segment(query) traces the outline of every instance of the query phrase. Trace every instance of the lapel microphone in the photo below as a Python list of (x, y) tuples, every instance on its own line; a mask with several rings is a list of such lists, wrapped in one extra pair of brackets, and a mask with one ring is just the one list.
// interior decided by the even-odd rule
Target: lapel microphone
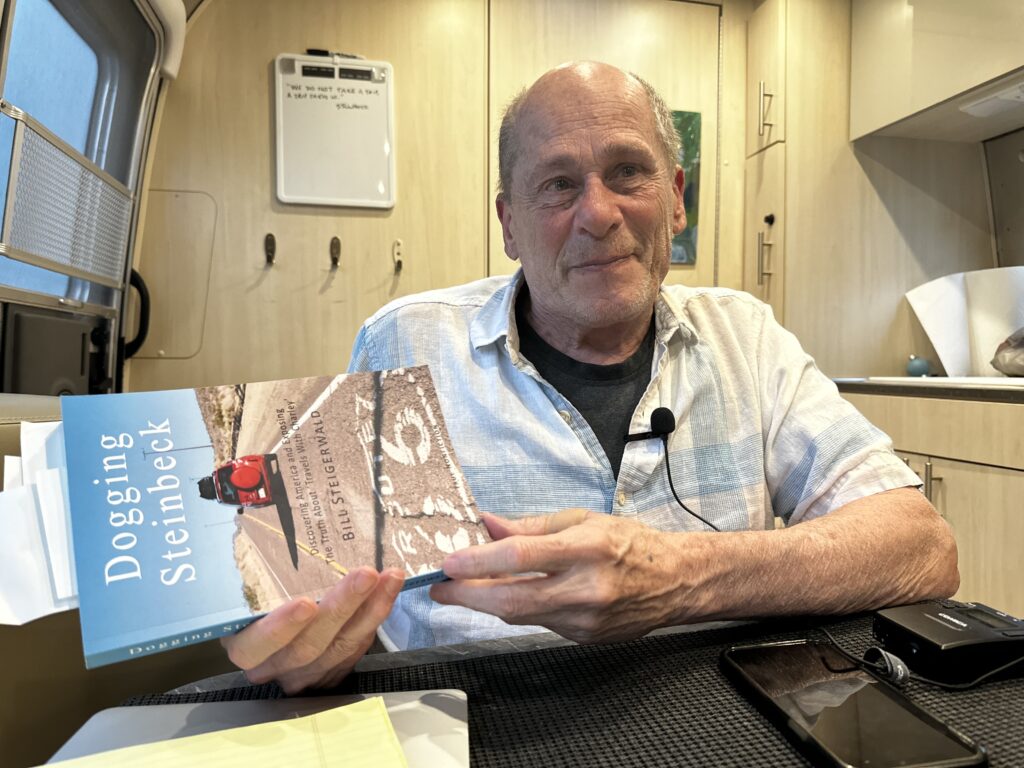
[(673, 412), (668, 407), (658, 407), (651, 413), (651, 431), (629, 435), (626, 435), (624, 439), (626, 443), (636, 441), (657, 438), (661, 438), (667, 440), (667, 436), (673, 432), (676, 426)]
[(682, 509), (714, 531), (719, 532), (719, 528), (688, 508), (680, 499), (674, 487), (672, 479), (668, 448), (668, 437), (676, 428), (675, 418), (671, 409), (662, 406), (655, 409), (651, 415), (651, 431), (624, 436), (625, 443), (643, 440), (659, 438), (663, 441), (666, 467), (670, 488), (675, 499)]

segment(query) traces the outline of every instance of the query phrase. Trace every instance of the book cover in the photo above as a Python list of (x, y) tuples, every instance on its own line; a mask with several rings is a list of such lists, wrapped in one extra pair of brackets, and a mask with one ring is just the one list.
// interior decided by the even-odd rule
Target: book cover
[(440, 563), (448, 553), (486, 540), (486, 531), (457, 461), (427, 367), (181, 390), (61, 398), (69, 499), (86, 666), (92, 667), (230, 634), (289, 599), (305, 595), (315, 599), (355, 566), (399, 567), (407, 574), (406, 590), (441, 580)]

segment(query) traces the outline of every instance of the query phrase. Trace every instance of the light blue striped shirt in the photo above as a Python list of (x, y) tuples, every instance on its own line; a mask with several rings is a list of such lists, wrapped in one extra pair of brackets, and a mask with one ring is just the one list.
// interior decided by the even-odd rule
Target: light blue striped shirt
[[(660, 406), (670, 407), (678, 423), (668, 442), (675, 489), (686, 505), (724, 531), (772, 529), (777, 516), (790, 525), (828, 513), (857, 498), (894, 488), (919, 484), (917, 476), (892, 453), (890, 440), (843, 400), (792, 335), (775, 321), (769, 307), (747, 294), (731, 290), (664, 286), (655, 308), (656, 338), (651, 380), (633, 415), (629, 432), (649, 431), (651, 411)], [(510, 278), (503, 276), (401, 298), (382, 308), (365, 323), (356, 338), (350, 372), (429, 364), (457, 455), (480, 509), (513, 518), (581, 507), (630, 518), (664, 531), (702, 530), (702, 524), (680, 509), (669, 489), (661, 440), (633, 441), (626, 448), (617, 480), (593, 431), (568, 400), (547, 383), (519, 352), (513, 299), (523, 280), (521, 271)], [(386, 646), (405, 649), (541, 631), (538, 627), (512, 627), (493, 617), (458, 607), (433, 604), (426, 588), (404, 592), (382, 630)]]

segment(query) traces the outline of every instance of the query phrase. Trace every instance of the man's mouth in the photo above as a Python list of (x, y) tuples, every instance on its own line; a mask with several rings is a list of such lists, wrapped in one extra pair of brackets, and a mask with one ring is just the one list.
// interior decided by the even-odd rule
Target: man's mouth
[(598, 271), (602, 269), (615, 266), (631, 258), (631, 254), (623, 254), (589, 259), (573, 266), (573, 269), (581, 270)]

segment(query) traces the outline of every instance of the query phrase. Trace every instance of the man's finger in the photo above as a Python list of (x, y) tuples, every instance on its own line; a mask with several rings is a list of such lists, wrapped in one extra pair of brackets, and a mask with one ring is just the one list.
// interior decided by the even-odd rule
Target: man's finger
[(326, 649), (340, 630), (365, 601), (379, 581), (380, 575), (371, 568), (359, 568), (348, 573), (340, 582), (325, 593), (321, 599), (315, 618), (286, 644), (280, 645), (255, 668), (249, 668), (249, 680), (258, 683), (271, 679), (283, 671), (306, 666), (316, 660)]
[(285, 646), (301, 633), (317, 614), (318, 610), (316, 604), (307, 598), (299, 598), (279, 607), (248, 626), (238, 633), (221, 639), (222, 646), (227, 650), (230, 661), (243, 670), (248, 670), (257, 666)]
[(446, 557), (442, 564), (445, 574), (454, 579), (479, 579), (537, 572), (547, 574), (565, 571), (580, 561), (580, 549), (570, 533), (562, 532), (550, 535), (516, 535), (497, 541), (460, 550)]
[(288, 663), (281, 657), (273, 657), (264, 664), (250, 672), (250, 678), (277, 679), (286, 692), (290, 694), (312, 685), (331, 685), (339, 683), (372, 644), (377, 629), (389, 613), (404, 581), (404, 574), (398, 569), (390, 569), (383, 573), (375, 588), (359, 607), (328, 643), (323, 653), (306, 666), (297, 669), (281, 668), (281, 663)]
[(576, 508), (564, 509), (552, 514), (526, 517), (517, 519), (507, 519), (488, 513), (483, 513), (482, 517), (493, 539), (498, 540), (514, 535), (542, 535), (556, 533), (572, 526), (580, 524), (591, 514), (588, 510)]
[(465, 580), (444, 582), (433, 585), (430, 589), (431, 598), (441, 604), (458, 605), (494, 615), (511, 624), (542, 624), (542, 615), (551, 607), (542, 587), (543, 583), (551, 581), (546, 577), (530, 576), (515, 576), (496, 579)]

